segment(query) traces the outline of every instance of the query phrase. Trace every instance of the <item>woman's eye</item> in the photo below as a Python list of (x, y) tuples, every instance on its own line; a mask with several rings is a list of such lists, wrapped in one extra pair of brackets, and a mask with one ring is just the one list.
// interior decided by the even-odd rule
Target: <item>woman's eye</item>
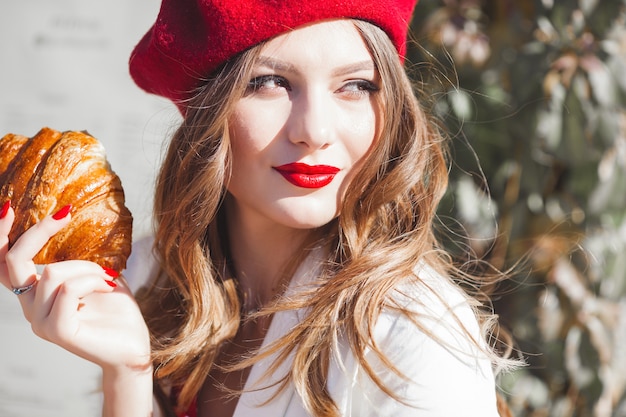
[(354, 80), (356, 81), (351, 81), (343, 85), (339, 91), (355, 97), (369, 96), (372, 93), (379, 91), (379, 86), (373, 82), (368, 80)]
[(273, 91), (278, 89), (283, 88), (290, 90), (287, 80), (282, 77), (274, 75), (264, 75), (253, 78), (248, 84), (247, 89), (247, 93), (259, 92), (266, 91)]

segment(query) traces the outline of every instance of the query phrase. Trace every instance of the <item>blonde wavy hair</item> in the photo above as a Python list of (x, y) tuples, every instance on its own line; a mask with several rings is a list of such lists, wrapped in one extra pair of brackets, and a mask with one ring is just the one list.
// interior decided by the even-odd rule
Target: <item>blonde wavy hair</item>
[[(437, 122), (420, 105), (395, 49), (384, 32), (372, 24), (356, 20), (354, 24), (366, 42), (381, 77), (381, 91), (376, 95), (381, 102), (382, 122), (377, 141), (345, 194), (339, 217), (315, 233), (331, 251), (316, 291), (282, 300), (259, 314), (271, 314), (284, 309), (306, 308), (311, 313), (267, 350), (253, 353), (232, 367), (242, 369), (269, 355), (278, 353), (280, 362), (293, 354), (293, 370), (280, 381), (281, 388), (292, 382), (309, 412), (315, 416), (336, 416), (338, 411), (326, 387), (329, 359), (339, 333), (346, 337), (355, 356), (374, 382), (389, 395), (393, 396), (365, 360), (365, 349), (372, 348), (394, 373), (401, 375), (372, 341), (373, 328), (382, 309), (395, 307), (389, 304), (388, 294), (402, 279), (420, 280), (413, 271), (420, 260), (447, 276), (461, 276), (441, 249), (433, 232), (437, 206), (447, 187), (447, 167), (444, 136)], [(242, 320), (241, 301), (236, 280), (228, 274), (228, 244), (222, 207), (229, 178), (231, 158), (228, 119), (236, 102), (244, 93), (262, 44), (239, 55), (203, 83), (203, 87), (189, 104), (187, 116), (172, 138), (158, 178), (155, 201), (156, 249), (163, 271), (151, 287), (141, 290), (137, 296), (153, 338), (153, 354), (156, 381), (167, 380), (179, 388), (179, 407), (186, 408), (199, 391), (215, 361), (221, 344), (234, 336)], [(494, 317), (488, 310), (476, 310), (485, 338), (489, 337)], [(494, 355), (482, 341), (475, 341), (476, 345)], [(291, 273), (302, 259), (295, 259), (290, 268)], [(308, 246), (321, 244), (312, 237)]]

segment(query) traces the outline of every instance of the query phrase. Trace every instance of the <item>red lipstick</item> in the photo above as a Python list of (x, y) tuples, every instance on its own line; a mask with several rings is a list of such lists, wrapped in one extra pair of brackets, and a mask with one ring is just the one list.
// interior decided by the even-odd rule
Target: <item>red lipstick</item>
[(340, 170), (340, 169), (332, 166), (322, 165), (316, 165), (312, 166), (304, 163), (290, 163), (273, 168), (282, 175), (287, 181), (296, 186), (304, 188), (321, 188), (329, 184)]

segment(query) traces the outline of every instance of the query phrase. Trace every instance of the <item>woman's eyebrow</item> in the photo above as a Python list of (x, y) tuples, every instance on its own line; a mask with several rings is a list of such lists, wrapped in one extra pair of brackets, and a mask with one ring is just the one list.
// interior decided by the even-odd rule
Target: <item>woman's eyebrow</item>
[(342, 66), (333, 69), (332, 74), (335, 76), (343, 76), (362, 71), (371, 71), (376, 69), (374, 64), (372, 60), (363, 61), (352, 63)]
[[(372, 60), (364, 60), (340, 66), (332, 69), (332, 76), (343, 76), (362, 71), (372, 71), (376, 68)], [(265, 56), (260, 56), (257, 61), (257, 66), (262, 67), (269, 68), (273, 70), (290, 73), (300, 73), (295, 66), (288, 62)]]
[(287, 62), (269, 57), (265, 56), (260, 56), (257, 60), (257, 65), (279, 71), (295, 73), (298, 72), (295, 67), (291, 64)]

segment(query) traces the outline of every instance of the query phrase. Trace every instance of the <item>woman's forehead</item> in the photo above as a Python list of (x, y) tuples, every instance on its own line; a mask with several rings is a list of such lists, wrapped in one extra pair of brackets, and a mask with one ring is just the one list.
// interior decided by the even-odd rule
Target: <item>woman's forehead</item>
[(351, 20), (341, 19), (320, 22), (304, 26), (273, 38), (264, 44), (256, 63), (260, 65), (271, 65), (285, 67), (280, 69), (286, 70), (295, 62), (309, 62), (321, 65), (331, 62), (335, 65), (346, 65), (363, 62), (372, 62), (371, 54), (361, 34)]

